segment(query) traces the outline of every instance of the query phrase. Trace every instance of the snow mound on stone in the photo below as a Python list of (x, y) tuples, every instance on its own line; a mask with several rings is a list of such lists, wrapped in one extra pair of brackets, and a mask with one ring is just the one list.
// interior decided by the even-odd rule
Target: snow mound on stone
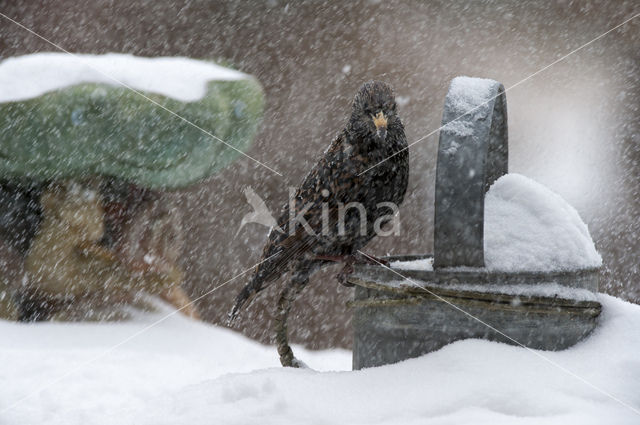
[(519, 174), (507, 174), (498, 179), (490, 188), (485, 198), (484, 238), (485, 262), (487, 269), (512, 272), (521, 271), (557, 271), (599, 267), (602, 263), (602, 259), (595, 247), (586, 225), (582, 220), (576, 210), (558, 195), (539, 183)]
[(404, 261), (397, 261), (391, 262), (390, 267), (397, 269), (406, 270), (433, 271), (433, 258), (427, 258), (423, 259)]
[(447, 96), (453, 100), (452, 105), (458, 113), (463, 114), (468, 112), (491, 100), (492, 88), (495, 83), (495, 80), (471, 77), (460, 76), (452, 79)]
[(112, 85), (124, 84), (134, 89), (163, 95), (184, 102), (198, 101), (206, 95), (206, 84), (210, 81), (229, 81), (250, 78), (246, 74), (205, 61), (190, 59), (182, 57), (165, 57), (149, 58), (130, 55), (113, 53), (102, 55), (55, 53), (48, 52), (27, 55), (6, 59), (0, 63), (0, 102), (20, 101), (37, 97), (52, 91), (83, 83), (102, 83)]

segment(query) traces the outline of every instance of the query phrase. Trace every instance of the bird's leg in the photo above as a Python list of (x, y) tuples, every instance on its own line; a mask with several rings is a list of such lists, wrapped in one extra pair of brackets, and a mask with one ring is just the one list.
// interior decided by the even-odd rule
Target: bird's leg
[(312, 258), (315, 260), (324, 261), (328, 261), (340, 263), (344, 263), (344, 266), (340, 273), (337, 274), (336, 277), (339, 283), (344, 286), (348, 287), (352, 287), (354, 285), (347, 281), (348, 276), (353, 273), (353, 264), (355, 261), (355, 257), (352, 255), (316, 255)]
[(357, 253), (345, 255), (316, 255), (313, 259), (324, 261), (342, 262), (344, 265), (343, 269), (335, 276), (341, 285), (348, 287), (353, 287), (354, 285), (348, 281), (348, 277), (353, 273), (354, 269), (353, 265), (357, 263), (364, 264), (389, 266), (389, 262), (383, 259), (377, 258), (373, 256), (356, 252)]
[(344, 262), (344, 266), (340, 272), (336, 276), (336, 278), (340, 284), (346, 287), (353, 287), (354, 285), (348, 281), (348, 277), (355, 271), (353, 265), (356, 259), (353, 255), (348, 255), (350, 256), (345, 256)]
[(299, 367), (302, 365), (294, 356), (291, 348), (288, 342), (287, 329), (287, 321), (288, 315), (295, 300), (308, 281), (308, 277), (300, 277), (294, 274), (290, 281), (282, 292), (278, 301), (275, 320), (275, 335), (277, 348), (282, 366), (287, 367)]

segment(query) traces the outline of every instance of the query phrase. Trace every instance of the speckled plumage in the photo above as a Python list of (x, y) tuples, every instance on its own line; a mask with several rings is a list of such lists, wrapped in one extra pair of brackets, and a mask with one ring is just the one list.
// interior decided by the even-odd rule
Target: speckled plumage
[[(283, 232), (272, 230), (265, 246), (261, 263), (257, 266), (253, 277), (238, 296), (230, 317), (231, 321), (246, 301), (284, 273), (292, 271), (292, 280), (305, 284), (310, 274), (326, 261), (317, 259), (316, 256), (341, 256), (354, 254), (363, 247), (375, 236), (374, 224), (379, 217), (388, 216), (391, 211), (387, 208), (376, 208), (382, 202), (401, 203), (406, 192), (409, 170), (407, 143), (402, 123), (396, 112), (396, 105), (391, 88), (385, 83), (373, 81), (363, 84), (354, 98), (350, 120), (345, 128), (326, 150), (323, 156), (307, 175), (295, 194), (295, 217), (307, 207), (303, 216), (316, 234), (311, 234), (300, 224), (291, 232), (289, 204), (285, 205), (278, 223)], [(339, 205), (360, 202), (367, 213), (367, 225), (365, 234), (360, 234), (360, 215), (356, 209), (347, 209), (344, 221), (344, 232), (338, 232)], [(386, 137), (380, 135), (375, 126), (381, 121), (376, 116), (381, 110), (386, 118)], [(327, 232), (323, 232), (323, 203), (326, 203), (324, 216)], [(389, 157), (371, 170), (367, 169)]]

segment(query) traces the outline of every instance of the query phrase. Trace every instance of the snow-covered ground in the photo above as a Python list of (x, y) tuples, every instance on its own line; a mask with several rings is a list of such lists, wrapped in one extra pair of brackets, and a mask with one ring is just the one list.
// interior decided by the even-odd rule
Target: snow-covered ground
[[(539, 353), (631, 407), (627, 407), (523, 348), (479, 340), (460, 341), (423, 357), (388, 366), (351, 372), (349, 352), (339, 350), (314, 353), (297, 348), (298, 356), (316, 370), (280, 369), (274, 348), (258, 344), (225, 329), (174, 316), (101, 357), (105, 350), (157, 320), (160, 314), (147, 314), (127, 323), (46, 323), (34, 325), (0, 322), (0, 423), (7, 424), (426, 424), (639, 424), (640, 420), (640, 307), (605, 295), (598, 296), (604, 307), (601, 323), (592, 336), (568, 351)], [(16, 404), (18, 400), (44, 386), (40, 392)], [(94, 357), (100, 357), (90, 364), (77, 368)]]

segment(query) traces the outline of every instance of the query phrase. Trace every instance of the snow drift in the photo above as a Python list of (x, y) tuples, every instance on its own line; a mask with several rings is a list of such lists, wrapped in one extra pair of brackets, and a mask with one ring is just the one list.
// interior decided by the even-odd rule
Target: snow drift
[[(479, 340), (458, 341), (436, 352), (397, 364), (351, 372), (349, 352), (333, 351), (303, 354), (312, 367), (344, 371), (324, 372), (279, 368), (274, 348), (261, 346), (224, 329), (174, 316), (103, 356), (104, 351), (158, 319), (156, 315), (145, 315), (136, 322), (106, 324), (90, 323), (73, 324), (49, 323), (34, 325), (0, 322), (0, 381), (0, 417), (3, 424), (212, 424), (450, 424), (638, 424), (640, 412), (640, 307), (603, 294), (598, 297), (604, 308), (600, 325), (591, 337), (568, 350), (557, 352), (529, 351), (519, 347)], [(12, 405), (27, 394), (33, 394), (30, 398)]]
[(485, 262), (487, 269), (505, 271), (541, 271), (570, 270), (601, 267), (602, 260), (595, 247), (586, 225), (582, 220), (576, 210), (558, 195), (539, 183), (519, 174), (508, 174), (498, 179), (487, 192), (485, 200), (484, 238)]

